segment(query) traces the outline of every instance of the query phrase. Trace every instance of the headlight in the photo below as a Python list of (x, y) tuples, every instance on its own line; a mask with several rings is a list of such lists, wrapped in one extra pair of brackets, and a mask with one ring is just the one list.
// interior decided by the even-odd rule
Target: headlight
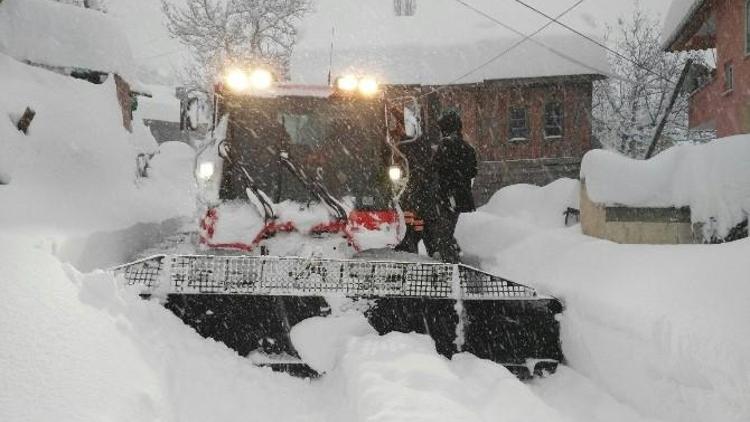
[(358, 86), (358, 80), (355, 76), (347, 75), (349, 76), (344, 76), (337, 79), (336, 84), (338, 89), (349, 92), (356, 90)]
[(246, 90), (250, 85), (250, 79), (245, 71), (238, 69), (231, 69), (224, 75), (224, 80), (226, 84), (232, 91), (237, 92), (241, 92)]
[(395, 166), (391, 166), (388, 170), (388, 174), (391, 181), (396, 182), (402, 179), (402, 172), (401, 167), (393, 165)]
[(375, 94), (378, 90), (378, 83), (374, 78), (367, 77), (361, 78), (358, 82), (358, 89), (361, 94), (366, 96), (370, 96)]
[(197, 170), (198, 178), (204, 181), (209, 180), (213, 176), (214, 172), (214, 162), (201, 162)]
[(249, 75), (250, 83), (253, 88), (262, 90), (267, 89), (271, 86), (273, 82), (273, 78), (272, 74), (268, 70), (262, 69), (256, 69)]

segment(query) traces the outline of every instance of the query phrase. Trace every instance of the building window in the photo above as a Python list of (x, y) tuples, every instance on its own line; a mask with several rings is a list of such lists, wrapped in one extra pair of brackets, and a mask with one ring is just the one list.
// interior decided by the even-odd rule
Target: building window
[(745, 22), (746, 50), (746, 54), (750, 54), (750, 0), (747, 0), (745, 4), (745, 18), (746, 18)]
[(414, 16), (416, 9), (416, 0), (394, 0), (394, 12), (396, 16)]
[(734, 85), (733, 82), (733, 67), (732, 63), (725, 63), (724, 68), (724, 86), (725, 92), (733, 90)]
[(563, 108), (560, 102), (554, 101), (556, 102), (549, 102), (545, 104), (544, 115), (544, 134), (545, 138), (559, 138), (563, 136)]
[(510, 109), (509, 128), (510, 141), (524, 140), (529, 138), (529, 129), (528, 125), (527, 112), (526, 108), (518, 107), (514, 107)]

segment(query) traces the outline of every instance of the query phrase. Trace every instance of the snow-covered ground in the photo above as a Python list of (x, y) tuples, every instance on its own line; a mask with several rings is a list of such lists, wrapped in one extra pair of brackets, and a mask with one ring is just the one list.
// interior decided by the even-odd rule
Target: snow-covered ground
[[(531, 284), (562, 299), (567, 307), (561, 320), (563, 349), (573, 376), (567, 368), (551, 378), (551, 384), (541, 380), (536, 387), (544, 397), (561, 382), (556, 378), (578, 379), (583, 376), (642, 415), (666, 421), (741, 421), (750, 418), (750, 367), (745, 359), (750, 353), (750, 331), (741, 321), (750, 321), (750, 260), (750, 239), (722, 245), (674, 245), (670, 246), (622, 245), (583, 236), (578, 225), (564, 228), (562, 212), (576, 200), (577, 181), (559, 180), (546, 187), (512, 186), (497, 193), (488, 204), (476, 213), (463, 216), (459, 223), (458, 239), (466, 252), (480, 259), (486, 268), (513, 280)], [(591, 389), (581, 385), (580, 395)]]
[[(514, 279), (529, 282), (560, 296), (567, 304), (562, 320), (564, 349), (569, 362), (553, 376), (522, 384), (501, 366), (463, 354), (448, 360), (438, 355), (429, 337), (396, 333), (382, 337), (372, 334), (355, 315), (337, 315), (295, 327), (293, 337), (302, 354), (329, 372), (323, 379), (311, 382), (257, 368), (218, 342), (204, 339), (155, 302), (143, 301), (107, 272), (83, 273), (55, 257), (51, 248), (36, 237), (4, 234), (0, 242), (3, 300), (0, 309), (0, 331), (6, 341), (0, 343), (0, 420), (101, 420), (233, 420), (240, 415), (283, 420), (428, 420), (725, 421), (747, 420), (748, 368), (743, 359), (750, 349), (735, 320), (747, 319), (747, 287), (741, 274), (750, 245), (747, 241), (721, 246), (685, 246), (653, 247), (617, 245), (584, 237), (577, 226), (563, 228), (561, 209), (574, 204), (577, 182), (563, 179), (545, 188), (514, 186), (499, 192), (487, 207), (462, 219), (458, 233), (465, 250), (481, 258), (490, 269)], [(477, 224), (489, 230), (481, 237), (470, 234)], [(320, 339), (336, 347), (319, 350)], [(485, 242), (467, 242), (466, 235)]]
[[(218, 421), (242, 419), (292, 421), (687, 421), (750, 421), (750, 332), (743, 322), (750, 320), (750, 239), (717, 246), (690, 245), (674, 246), (620, 245), (583, 236), (579, 226), (564, 227), (562, 212), (577, 205), (579, 182), (563, 179), (543, 188), (519, 185), (500, 190), (480, 211), (461, 217), (457, 234), (464, 251), (486, 269), (560, 297), (567, 306), (561, 317), (563, 349), (567, 359), (555, 375), (523, 384), (501, 366), (463, 353), (447, 359), (438, 354), (430, 337), (400, 333), (376, 336), (357, 314), (334, 314), (331, 318), (307, 320), (293, 328), (292, 336), (302, 355), (327, 374), (317, 381), (303, 380), (256, 367), (220, 343), (202, 337), (155, 301), (144, 301), (111, 273), (101, 270), (197, 222), (192, 148), (171, 142), (159, 146), (137, 120), (132, 133), (124, 129), (112, 79), (98, 86), (22, 63), (30, 50), (0, 42), (0, 323), (0, 421), (14, 421)], [(634, 171), (660, 179), (666, 165), (675, 170), (685, 151), (676, 150)], [(717, 181), (746, 180), (744, 168), (714, 163), (707, 171)], [(716, 209), (748, 210), (724, 199), (746, 190), (721, 183)], [(37, 111), (27, 135), (16, 130), (15, 122), (27, 106)], [(279, 239), (297, 253), (315, 252), (297, 236)], [(137, 176), (136, 158), (140, 154), (153, 155), (147, 177)], [(739, 146), (731, 155), (747, 164), (747, 149)], [(594, 161), (627, 167), (611, 157)], [(587, 177), (595, 176), (597, 166), (587, 166)], [(5, 0), (17, 8), (24, 2)], [(664, 191), (650, 192), (664, 200)], [(735, 148), (730, 144), (712, 148)]]
[[(325, 364), (331, 369), (323, 379), (311, 383), (256, 367), (219, 343), (202, 338), (157, 303), (143, 301), (110, 274), (92, 269), (110, 265), (196, 221), (191, 149), (183, 144), (164, 144), (158, 149), (146, 131), (137, 126), (132, 134), (123, 129), (112, 84), (93, 85), (32, 67), (0, 54), (1, 87), (14, 95), (0, 99), (1, 114), (14, 116), (28, 104), (38, 111), (27, 136), (18, 132), (9, 120), (0, 121), (0, 146), (5, 185), (0, 185), (0, 274), (0, 336), (0, 420), (231, 420), (249, 415), (259, 419), (348, 421), (420, 419), (424, 420), (741, 421), (749, 417), (750, 372), (744, 357), (750, 355), (750, 337), (741, 322), (750, 319), (748, 276), (749, 240), (718, 246), (623, 246), (582, 236), (579, 226), (564, 227), (562, 211), (577, 204), (579, 182), (563, 179), (543, 188), (519, 185), (500, 190), (479, 212), (461, 217), (457, 235), (464, 250), (487, 269), (561, 297), (567, 305), (561, 320), (563, 346), (568, 362), (555, 375), (524, 385), (499, 365), (461, 354), (448, 361), (436, 353), (430, 338), (408, 333), (380, 337), (362, 330), (333, 342), (342, 345)], [(134, 159), (140, 151), (155, 152), (148, 178), (137, 178)], [(286, 241), (303, 246), (299, 236)]]

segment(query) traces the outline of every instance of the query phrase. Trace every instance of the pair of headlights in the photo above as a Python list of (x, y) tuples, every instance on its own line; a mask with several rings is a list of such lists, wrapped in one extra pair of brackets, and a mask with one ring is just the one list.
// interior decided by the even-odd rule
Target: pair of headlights
[(233, 68), (226, 71), (223, 79), (225, 84), (233, 91), (238, 93), (247, 91), (248, 90), (264, 90), (270, 88), (273, 82), (273, 76), (271, 72), (265, 69), (260, 68), (248, 71), (238, 68)]
[(364, 77), (358, 77), (351, 75), (347, 75), (337, 78), (336, 83), (336, 88), (340, 91), (351, 93), (357, 92), (364, 96), (373, 96), (379, 91), (379, 84), (375, 78), (366, 76)]

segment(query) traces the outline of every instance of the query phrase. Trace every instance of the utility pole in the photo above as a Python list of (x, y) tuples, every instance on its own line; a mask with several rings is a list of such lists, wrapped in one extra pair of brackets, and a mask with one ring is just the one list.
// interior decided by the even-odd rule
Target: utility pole
[(645, 159), (650, 159), (653, 155), (668, 118), (671, 113), (678, 96), (682, 90), (682, 88), (691, 68), (693, 61), (692, 59), (687, 59), (680, 77), (675, 87), (666, 110), (657, 128), (650, 145), (646, 154)]

